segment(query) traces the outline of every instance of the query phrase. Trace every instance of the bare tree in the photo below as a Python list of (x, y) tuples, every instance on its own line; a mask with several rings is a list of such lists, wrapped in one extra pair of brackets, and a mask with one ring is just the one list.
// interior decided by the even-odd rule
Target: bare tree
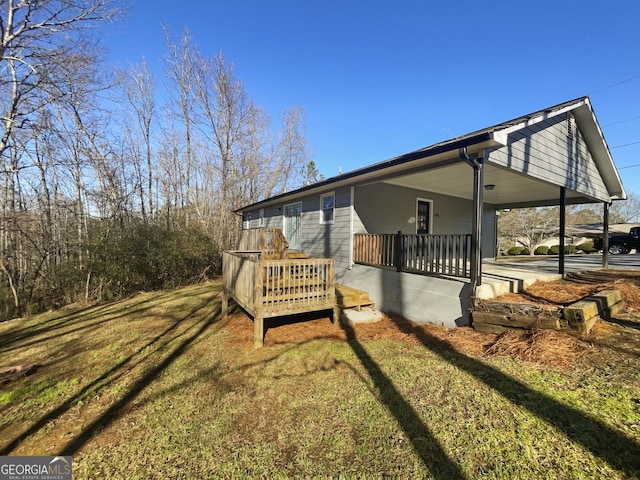
[[(151, 134), (152, 124), (156, 109), (154, 96), (155, 82), (152, 74), (147, 65), (146, 60), (138, 65), (133, 66), (125, 76), (122, 83), (124, 98), (133, 112), (135, 126), (135, 130), (127, 130), (126, 134), (137, 179), (136, 184), (139, 196), (142, 218), (147, 222), (147, 212), (152, 219), (154, 213), (153, 192), (152, 141)], [(140, 142), (143, 146), (143, 151), (140, 150)]]
[(283, 131), (279, 138), (273, 138), (270, 127), (270, 119), (262, 107), (255, 104), (221, 52), (213, 58), (203, 59), (195, 51), (194, 56), (198, 60), (196, 99), (198, 126), (204, 141), (202, 172), (215, 175), (211, 184), (216, 185), (218, 193), (217, 204), (211, 207), (217, 212), (217, 229), (221, 246), (226, 247), (234, 244), (239, 221), (233, 213), (236, 208), (300, 184), (303, 167), (307, 161), (306, 142), (303, 135), (304, 111), (300, 108), (286, 110), (282, 116)]
[(530, 208), (512, 209), (508, 211), (501, 211), (498, 220), (498, 232), (501, 242), (511, 246), (520, 246), (525, 247), (531, 250), (538, 243), (542, 240), (557, 233), (559, 221), (559, 207), (534, 207)]
[[(50, 195), (46, 184), (36, 182), (28, 174), (32, 169), (40, 172), (40, 180), (47, 172), (43, 146), (36, 143), (41, 126), (42, 111), (60, 101), (67, 92), (59, 87), (71, 78), (75, 81), (82, 80), (79, 74), (96, 59), (97, 45), (90, 37), (91, 28), (102, 22), (113, 18), (118, 12), (115, 0), (51, 0), (29, 1), (5, 0), (0, 5), (0, 169), (3, 189), (1, 200), (0, 230), (6, 232), (0, 239), (1, 269), (15, 297), (21, 296), (27, 278), (34, 278), (46, 259), (46, 242), (33, 237), (38, 233), (33, 227), (37, 222), (37, 203), (29, 203), (24, 192), (25, 187), (44, 188), (45, 195)], [(15, 305), (20, 305), (19, 298), (14, 298)]]
[(182, 207), (190, 204), (190, 197), (193, 155), (193, 129), (197, 74), (199, 55), (188, 30), (184, 30), (178, 45), (172, 41), (167, 27), (163, 26), (166, 41), (169, 52), (166, 61), (167, 68), (166, 74), (173, 87), (171, 90), (175, 95), (171, 102), (175, 113), (181, 120), (184, 131), (184, 137), (183, 142), (185, 146), (184, 161), (177, 164), (180, 169), (182, 180), (181, 184), (185, 189), (181, 191), (180, 201)]
[(84, 52), (88, 39), (85, 29), (103, 21), (113, 18), (118, 12), (114, 5), (114, 0), (44, 0), (36, 2), (27, 1), (5, 0), (0, 8), (0, 66), (2, 113), (2, 135), (0, 135), (0, 156), (9, 148), (9, 140), (13, 129), (19, 128), (28, 115), (55, 99), (57, 92), (54, 87), (60, 75), (71, 69), (75, 68), (73, 59), (77, 59), (79, 52)]
[(640, 222), (640, 197), (636, 194), (631, 193), (626, 200), (613, 202), (613, 203), (610, 209), (610, 221), (613, 223), (625, 223)]

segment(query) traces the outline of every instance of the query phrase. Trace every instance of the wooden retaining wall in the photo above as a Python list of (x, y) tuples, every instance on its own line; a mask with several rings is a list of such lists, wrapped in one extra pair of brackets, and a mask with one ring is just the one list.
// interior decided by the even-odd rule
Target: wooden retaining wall
[(570, 329), (587, 334), (599, 318), (608, 319), (623, 307), (624, 303), (620, 292), (616, 290), (609, 290), (600, 292), (567, 306), (555, 306), (525, 303), (514, 303), (475, 299), (472, 314), (472, 322), (474, 330), (490, 333), (499, 334), (514, 329), (525, 329), (532, 330), (543, 329), (566, 330)]

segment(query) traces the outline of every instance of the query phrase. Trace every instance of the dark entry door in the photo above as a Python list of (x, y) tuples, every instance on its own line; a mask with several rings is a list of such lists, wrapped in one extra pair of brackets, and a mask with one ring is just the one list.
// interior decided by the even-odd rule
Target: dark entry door
[(430, 213), (431, 202), (422, 200), (417, 200), (416, 230), (416, 234), (430, 234)]

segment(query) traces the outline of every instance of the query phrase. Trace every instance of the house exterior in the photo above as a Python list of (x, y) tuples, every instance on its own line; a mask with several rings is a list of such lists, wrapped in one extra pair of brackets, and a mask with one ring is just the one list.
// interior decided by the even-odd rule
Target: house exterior
[(301, 249), (311, 257), (335, 258), (336, 282), (367, 291), (380, 310), (399, 314), (413, 321), (454, 326), (469, 323), (469, 304), (482, 282), (482, 261), (492, 261), (496, 255), (496, 212), (501, 209), (534, 206), (560, 205), (562, 212), (567, 204), (603, 203), (605, 216), (610, 201), (625, 199), (626, 194), (588, 97), (583, 97), (452, 139), (245, 206), (237, 211), (243, 218), (242, 228), (277, 227), (282, 229), (291, 249)]

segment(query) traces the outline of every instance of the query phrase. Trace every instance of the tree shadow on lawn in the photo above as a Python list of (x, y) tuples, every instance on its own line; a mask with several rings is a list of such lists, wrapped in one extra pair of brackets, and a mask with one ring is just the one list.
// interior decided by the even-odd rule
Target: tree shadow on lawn
[[(219, 303), (213, 312), (183, 332), (168, 338), (168, 335), (194, 314), (219, 299), (219, 293), (194, 307), (185, 315), (178, 319), (169, 327), (91, 382), (59, 406), (42, 417), (0, 450), (0, 456), (8, 455), (30, 436), (36, 433), (49, 422), (59, 417), (74, 407), (84, 396), (95, 388), (105, 388), (146, 360), (156, 352), (163, 350), (167, 346), (194, 329), (198, 329), (184, 339), (166, 358), (155, 367), (150, 370), (128, 391), (126, 395), (108, 409), (65, 446), (59, 454), (66, 455), (71, 455), (78, 451), (96, 432), (108, 425), (115, 419), (120, 411), (142, 392), (145, 387), (155, 379), (185, 351), (211, 325), (221, 319), (221, 307)], [(134, 364), (129, 363), (139, 355), (144, 356)], [(164, 339), (164, 344), (156, 345), (159, 341)], [(144, 353), (148, 348), (154, 346), (150, 352)]]
[(357, 339), (354, 329), (349, 324), (341, 324), (347, 335), (347, 339), (351, 348), (366, 370), (378, 391), (381, 401), (395, 418), (411, 443), (415, 451), (425, 466), (436, 479), (449, 480), (466, 478), (459, 466), (449, 457), (438, 440), (422, 420), (419, 415), (394, 386), (392, 381), (385, 374)]
[[(171, 297), (170, 292), (159, 296), (154, 296), (137, 301), (130, 301), (123, 307), (118, 308), (113, 314), (108, 313), (110, 308), (122, 304), (122, 301), (109, 303), (97, 306), (86, 307), (54, 319), (15, 330), (0, 334), (0, 353), (7, 353), (15, 350), (33, 346), (71, 333), (75, 333), (113, 321), (126, 315), (140, 314), (150, 309), (167, 297)], [(88, 321), (87, 316), (89, 314), (97, 319), (96, 321)], [(82, 324), (76, 328), (67, 329), (76, 324)]]
[[(640, 473), (640, 444), (635, 440), (617, 431), (593, 417), (533, 389), (492, 367), (452, 349), (447, 342), (433, 336), (399, 317), (390, 319), (403, 331), (412, 334), (428, 349), (444, 360), (471, 375), (479, 381), (498, 392), (505, 398), (514, 404), (527, 409), (532, 414), (554, 426), (568, 437), (631, 478), (636, 478)], [(380, 375), (379, 369), (371, 359), (365, 364), (372, 378)], [(403, 424), (406, 429), (410, 426)], [(383, 381), (381, 387), (385, 386)]]

